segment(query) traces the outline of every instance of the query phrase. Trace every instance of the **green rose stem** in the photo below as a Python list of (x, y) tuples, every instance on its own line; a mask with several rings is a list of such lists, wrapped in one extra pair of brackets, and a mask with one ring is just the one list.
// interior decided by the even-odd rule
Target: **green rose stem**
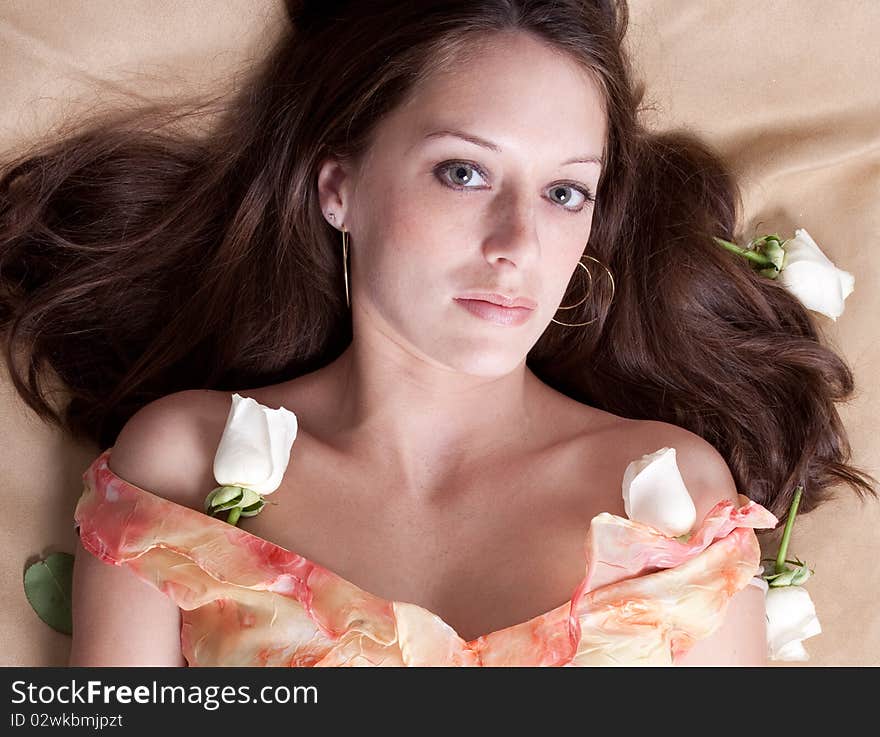
[(237, 525), (241, 512), (241, 507), (234, 507), (230, 509), (226, 520), (229, 524), (233, 525)]
[(780, 546), (775, 563), (775, 574), (781, 573), (785, 570), (786, 554), (792, 530), (803, 488), (802, 486), (798, 486), (795, 491), (794, 497), (790, 508), (788, 517)]
[(777, 268), (771, 259), (756, 251), (742, 248), (733, 243), (717, 237), (712, 237), (715, 241), (728, 250), (744, 257), (763, 267), (770, 267)]

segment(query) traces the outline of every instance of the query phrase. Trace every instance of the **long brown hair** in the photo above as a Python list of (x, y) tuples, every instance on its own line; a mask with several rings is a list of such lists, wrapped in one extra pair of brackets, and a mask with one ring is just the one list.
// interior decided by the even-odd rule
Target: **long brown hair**
[[(625, 417), (673, 422), (707, 439), (724, 455), (740, 490), (784, 519), (797, 483), (806, 486), (800, 507), (806, 513), (830, 497), (833, 485), (844, 482), (861, 496), (876, 494), (874, 478), (846, 463), (852, 453), (835, 405), (853, 393), (853, 374), (841, 357), (822, 343), (812, 316), (793, 295), (711, 241), (712, 235), (734, 241), (741, 196), (731, 173), (711, 147), (688, 133), (652, 133), (638, 121), (643, 96), (621, 47), (629, 20), (626, 3), (607, 0), (373, 0), (341, 2), (288, 0), (289, 26), (240, 90), (227, 99), (155, 105), (90, 120), (20, 155), (0, 172), (0, 324), (5, 334), (5, 357), (15, 389), (38, 415), (108, 448), (129, 416), (149, 401), (184, 388), (236, 389), (287, 380), (332, 362), (352, 339), (337, 232), (323, 218), (317, 197), (316, 170), (325, 156), (358, 160), (368, 148), (375, 125), (437, 70), (460, 61), (491, 33), (524, 32), (569, 55), (592, 74), (606, 99), (608, 131), (591, 235), (585, 251), (609, 266), (617, 283), (613, 300), (601, 270), (587, 301), (560, 319), (571, 323), (599, 317), (587, 328), (549, 325), (526, 359), (541, 380), (576, 399)], [(58, 407), (49, 392), (51, 373), (64, 385), (66, 403)], [(218, 114), (204, 130), (181, 125), (207, 112)], [(574, 277), (563, 305), (582, 299), (583, 282)]]

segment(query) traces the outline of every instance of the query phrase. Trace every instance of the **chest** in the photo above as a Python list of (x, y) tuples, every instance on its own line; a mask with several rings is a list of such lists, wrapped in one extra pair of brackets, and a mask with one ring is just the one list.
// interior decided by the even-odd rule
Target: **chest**
[(584, 545), (590, 520), (602, 511), (624, 516), (621, 483), (626, 464), (642, 453), (636, 432), (609, 432), (546, 449), (515, 461), (499, 460), (428, 494), (405, 494), (379, 469), (354, 468), (306, 435), (297, 438), (282, 486), (267, 499), (272, 501), (259, 516), (241, 519), (239, 527), (299, 554), (384, 600), (412, 602), (438, 615), (466, 640), (536, 617), (568, 601), (585, 575)]

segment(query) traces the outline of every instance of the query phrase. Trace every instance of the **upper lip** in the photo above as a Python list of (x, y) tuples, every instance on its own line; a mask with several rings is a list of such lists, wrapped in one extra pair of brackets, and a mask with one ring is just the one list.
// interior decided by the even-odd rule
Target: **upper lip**
[(530, 309), (535, 309), (537, 305), (537, 301), (525, 296), (511, 296), (500, 293), (488, 292), (474, 292), (459, 296), (458, 299), (478, 300), (485, 301), (506, 307), (522, 307)]

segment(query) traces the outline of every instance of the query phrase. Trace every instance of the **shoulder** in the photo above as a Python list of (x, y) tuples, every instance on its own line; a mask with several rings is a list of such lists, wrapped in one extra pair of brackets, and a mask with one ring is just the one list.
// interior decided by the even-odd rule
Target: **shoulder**
[(126, 423), (115, 441), (110, 455), (109, 466), (114, 473), (132, 484), (186, 506), (199, 508), (205, 495), (215, 486), (213, 475), (213, 459), (222, 434), (229, 406), (227, 393), (207, 390), (186, 390), (167, 395), (149, 403), (136, 412)]
[[(674, 424), (660, 421), (620, 419), (602, 446), (615, 458), (615, 474), (618, 479), (627, 463), (665, 447), (676, 449), (676, 463), (696, 509), (696, 526), (700, 524), (707, 514), (719, 501), (729, 500), (738, 505), (738, 491), (732, 474), (722, 454), (709, 442), (697, 434)], [(722, 627), (707, 638), (697, 641), (686, 655), (676, 660), (676, 665), (735, 665), (756, 666), (765, 665), (766, 640), (764, 592), (754, 586), (747, 586), (731, 598)]]
[[(709, 442), (697, 434), (674, 424), (656, 421), (639, 422), (639, 431), (654, 451), (664, 446), (676, 448), (676, 463), (696, 508), (696, 528), (718, 501), (728, 500), (739, 506), (738, 489), (728, 465), (722, 454)], [(722, 665), (729, 666), (762, 666), (766, 664), (766, 633), (764, 592), (757, 587), (748, 585), (731, 597), (722, 626), (708, 637), (697, 641), (687, 653), (676, 661), (676, 665), (691, 666)]]
[(690, 493), (695, 505), (698, 524), (705, 516), (719, 501), (728, 500), (739, 506), (738, 492), (734, 478), (724, 457), (714, 445), (697, 434), (674, 424), (658, 421), (639, 421), (637, 430), (643, 438), (642, 442), (654, 447), (649, 452), (653, 452), (663, 447), (671, 447), (676, 449), (676, 462), (686, 487)]

